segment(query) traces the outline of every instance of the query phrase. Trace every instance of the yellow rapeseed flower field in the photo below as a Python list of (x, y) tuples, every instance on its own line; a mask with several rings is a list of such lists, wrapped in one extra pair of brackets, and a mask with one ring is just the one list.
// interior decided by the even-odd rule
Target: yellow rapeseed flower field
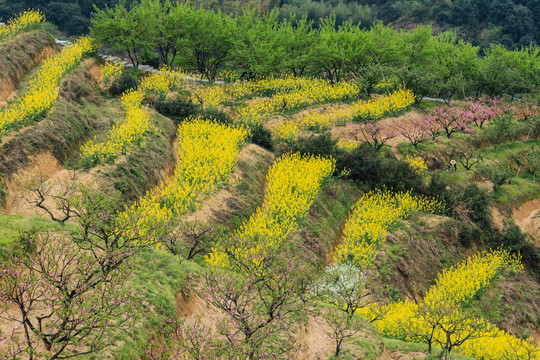
[(207, 262), (215, 266), (224, 267), (229, 266), (229, 255), (233, 256), (255, 271), (259, 268), (260, 263), (268, 253), (278, 250), (281, 246), (298, 227), (298, 222), (307, 216), (310, 208), (318, 194), (319, 189), (324, 179), (334, 171), (335, 160), (313, 156), (303, 156), (297, 153), (282, 156), (271, 168), (267, 176), (267, 189), (263, 204), (240, 228), (233, 237), (237, 243), (235, 247), (227, 249), (216, 247), (207, 258)]
[(439, 299), (450, 299), (457, 303), (467, 303), (480, 291), (484, 289), (499, 272), (503, 269), (515, 271), (522, 271), (523, 267), (518, 257), (509, 255), (506, 251), (499, 250), (488, 253), (478, 253), (468, 258), (465, 262), (447, 269), (440, 273), (436, 283), (426, 294), (424, 298), (424, 302), (435, 302)]
[(224, 85), (205, 86), (193, 92), (190, 99), (200, 103), (204, 106), (217, 106), (228, 102), (240, 100), (247, 97), (256, 96), (268, 96), (281, 95), (299, 90), (308, 87), (315, 82), (321, 83), (325, 81), (310, 78), (288, 76), (280, 78), (271, 77), (253, 81), (241, 81), (236, 83)]
[(420, 175), (426, 173), (428, 169), (425, 160), (421, 157), (408, 154), (408, 155), (405, 156), (403, 160), (413, 169), (413, 171)]
[(180, 159), (173, 176), (158, 187), (150, 191), (124, 213), (120, 215), (119, 219), (137, 214), (140, 219), (140, 233), (144, 234), (147, 224), (154, 224), (162, 221), (166, 222), (179, 215), (184, 215), (197, 210), (210, 195), (229, 182), (230, 175), (235, 168), (240, 148), (247, 138), (247, 130), (240, 128), (235, 128), (198, 118), (191, 118), (182, 123), (178, 129), (178, 150)]
[(74, 44), (66, 47), (59, 53), (44, 60), (40, 69), (31, 79), (29, 88), (24, 95), (14, 103), (4, 108), (0, 115), (0, 136), (1, 136), (12, 130), (39, 120), (53, 105), (58, 96), (58, 87), (63, 76), (78, 65), (84, 56), (95, 49), (93, 39), (88, 37), (83, 37), (74, 42)]
[(243, 124), (260, 124), (269, 115), (291, 110), (297, 109), (301, 107), (326, 102), (348, 99), (352, 98), (359, 93), (359, 87), (354, 83), (342, 81), (336, 84), (332, 84), (328, 81), (322, 80), (308, 80), (303, 79), (301, 87), (290, 92), (284, 93), (279, 93), (269, 98), (265, 98), (251, 103), (237, 111), (236, 115), (236, 121)]
[(118, 63), (107, 61), (104, 65), (100, 67), (100, 69), (104, 79), (105, 85), (109, 85), (117, 79), (119, 78), (125, 66), (120, 63)]
[(335, 261), (339, 263), (349, 262), (365, 269), (371, 266), (390, 228), (399, 220), (406, 217), (411, 213), (416, 211), (431, 212), (439, 212), (443, 210), (444, 204), (432, 198), (414, 196), (407, 192), (394, 193), (387, 190), (376, 190), (363, 195), (353, 207), (343, 233), (343, 242), (336, 247), (334, 254)]
[(137, 89), (130, 89), (123, 94), (121, 100), (121, 104), (126, 114), (124, 120), (113, 126), (109, 133), (106, 141), (99, 143), (90, 140), (81, 147), (81, 156), (91, 164), (95, 164), (112, 159), (121, 153), (124, 153), (130, 150), (141, 141), (146, 133), (157, 130), (152, 126), (149, 112), (144, 107), (142, 103), (145, 98), (151, 93), (155, 93), (162, 97), (166, 95), (170, 88), (174, 86), (180, 79), (175, 72), (168, 70), (163, 70), (157, 73), (152, 74), (144, 78)]
[(314, 112), (297, 119), (285, 123), (273, 129), (274, 136), (279, 139), (289, 141), (293, 141), (296, 137), (301, 129), (308, 129), (317, 131), (329, 129), (336, 125), (343, 125), (354, 120), (369, 121), (379, 120), (385, 116), (390, 116), (398, 113), (406, 109), (415, 102), (414, 94), (409, 90), (399, 89), (388, 95), (384, 96), (368, 101), (361, 101), (353, 103), (350, 108), (346, 108), (332, 109), (328, 111)]
[[(502, 270), (519, 271), (523, 270), (519, 257), (509, 255), (506, 251), (498, 250), (496, 251), (479, 253), (470, 257), (464, 262), (443, 271), (438, 277), (436, 284), (429, 289), (419, 306), (416, 302), (407, 300), (393, 303), (375, 311), (384, 314), (382, 319), (374, 323), (383, 336), (415, 342), (421, 340), (417, 335), (430, 333), (432, 329), (419, 314), (423, 311), (422, 306), (434, 308), (443, 304), (449, 309), (454, 309), (440, 320), (445, 327), (463, 316), (460, 313), (460, 305), (468, 306), (478, 292), (483, 290)], [(482, 336), (465, 342), (456, 350), (460, 353), (480, 359), (508, 360), (529, 359), (540, 359), (540, 353), (536, 351), (538, 344), (534, 342), (528, 342), (513, 336), (479, 318), (470, 318), (464, 326), (479, 327), (485, 329)], [(444, 343), (445, 335), (438, 325), (434, 331), (434, 338)], [(371, 316), (370, 309), (362, 309), (363, 316)]]

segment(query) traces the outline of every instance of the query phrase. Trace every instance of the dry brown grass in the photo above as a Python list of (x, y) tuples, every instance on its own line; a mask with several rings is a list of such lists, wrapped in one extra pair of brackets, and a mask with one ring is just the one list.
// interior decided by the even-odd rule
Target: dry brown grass
[(0, 105), (11, 96), (16, 88), (19, 81), (33, 68), (39, 64), (42, 60), (58, 51), (58, 47), (55, 43), (54, 39), (50, 34), (40, 31), (33, 31), (35, 32), (24, 33), (17, 36), (13, 39), (4, 43), (0, 43)]

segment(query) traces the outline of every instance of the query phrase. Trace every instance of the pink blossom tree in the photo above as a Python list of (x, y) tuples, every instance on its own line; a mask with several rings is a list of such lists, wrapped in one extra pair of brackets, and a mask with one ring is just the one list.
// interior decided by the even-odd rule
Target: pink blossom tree
[[(377, 150), (379, 150), (391, 139), (397, 136), (397, 134), (394, 130), (390, 129), (386, 129), (382, 127), (377, 123), (365, 123), (355, 127), (354, 129), (357, 134), (356, 139), (360, 141), (364, 141), (370, 146)], [(358, 132), (362, 134), (362, 138), (358, 136)]]
[[(454, 132), (464, 132), (469, 133), (474, 131), (470, 127), (473, 122), (473, 119), (471, 113), (459, 107), (441, 106), (432, 109), (427, 115), (423, 117), (425, 123), (429, 124), (430, 130), (444, 131), (445, 134), (449, 139)], [(433, 138), (435, 138), (435, 133), (433, 133)]]
[(399, 124), (394, 127), (395, 131), (407, 139), (415, 148), (421, 143), (429, 139), (431, 134), (427, 130), (425, 124), (424, 126), (425, 119), (422, 118), (418, 119), (414, 119), (411, 123)]

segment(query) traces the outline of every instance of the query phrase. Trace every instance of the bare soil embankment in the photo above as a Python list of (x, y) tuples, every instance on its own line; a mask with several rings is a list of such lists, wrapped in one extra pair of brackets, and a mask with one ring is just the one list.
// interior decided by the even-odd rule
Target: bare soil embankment
[(58, 51), (58, 47), (55, 42), (54, 38), (49, 34), (41, 31), (32, 31), (34, 32), (24, 33), (17, 36), (13, 39), (4, 43), (0, 43), (0, 83), (0, 106), (5, 105), (5, 101), (9, 99), (15, 91), (20, 80), (45, 59)]

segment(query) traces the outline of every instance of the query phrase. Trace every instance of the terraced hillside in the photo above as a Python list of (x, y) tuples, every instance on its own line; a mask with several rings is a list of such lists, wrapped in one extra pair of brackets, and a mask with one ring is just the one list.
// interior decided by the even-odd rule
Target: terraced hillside
[(529, 93), (520, 101), (483, 97), (447, 102), (420, 100), (400, 83), (384, 82), (367, 91), (358, 81), (288, 76), (209, 84), (167, 67), (153, 73), (106, 62), (95, 53), (99, 46), (90, 36), (60, 49), (54, 46), (48, 33), (31, 28), (1, 41), (0, 46), (24, 52), (14, 63), (9, 51), (0, 53), (0, 63), (11, 64), (4, 74), (12, 95), (0, 110), (0, 359), (386, 359), (538, 359), (540, 279), (538, 237), (540, 133), (537, 99)]

